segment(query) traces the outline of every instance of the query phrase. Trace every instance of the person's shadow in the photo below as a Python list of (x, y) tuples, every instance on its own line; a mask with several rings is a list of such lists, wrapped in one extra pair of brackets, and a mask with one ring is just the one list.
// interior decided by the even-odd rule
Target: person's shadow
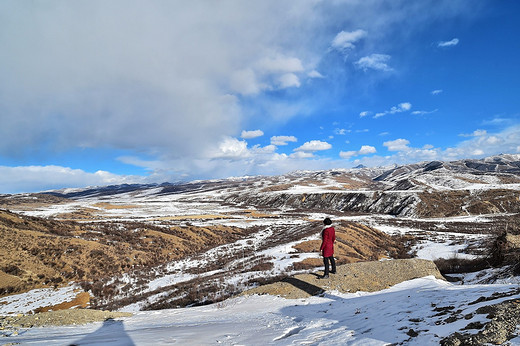
[(297, 288), (307, 293), (312, 296), (318, 295), (324, 293), (324, 291), (322, 288), (301, 280), (293, 277), (289, 277), (284, 279), (281, 281), (292, 285)]
[(135, 345), (131, 338), (125, 331), (123, 323), (121, 320), (107, 319), (100, 328), (77, 341), (70, 344), (69, 346), (92, 345), (108, 345), (133, 346)]

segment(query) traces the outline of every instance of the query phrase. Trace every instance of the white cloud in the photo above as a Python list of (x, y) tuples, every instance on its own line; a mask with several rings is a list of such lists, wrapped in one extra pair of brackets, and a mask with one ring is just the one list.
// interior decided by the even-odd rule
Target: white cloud
[(412, 115), (423, 115), (432, 114), (438, 111), (438, 109), (436, 109), (432, 111), (419, 111), (421, 110), (411, 112)]
[(0, 190), (4, 193), (12, 193), (31, 192), (72, 187), (99, 186), (128, 183), (145, 183), (146, 178), (138, 176), (130, 176), (118, 175), (99, 170), (93, 173), (86, 172), (80, 169), (74, 169), (67, 167), (51, 165), (47, 166), (24, 166), (12, 167), (0, 166)]
[(390, 67), (389, 67), (387, 63), (391, 57), (390, 55), (382, 54), (373, 54), (360, 58), (357, 62), (353, 63), (360, 69), (364, 70), (365, 72), (369, 69), (377, 70), (382, 71), (389, 72), (394, 70)]
[(246, 139), (250, 139), (260, 137), (264, 135), (264, 132), (260, 130), (255, 130), (249, 131), (243, 130), (241, 134), (241, 138)]
[(461, 134), (458, 136), (465, 137), (479, 137), (487, 135), (487, 131), (486, 130), (478, 129), (473, 132), (474, 133), (466, 134)]
[(294, 29), (293, 24), (305, 22), (314, 15), (315, 3), (293, 4), (267, 0), (248, 4), (235, 2), (197, 4), (172, 2), (143, 3), (115, 0), (108, 6), (100, 7), (98, 2), (58, 2), (45, 5), (20, 2), (0, 3), (0, 13), (10, 13), (9, 19), (0, 22), (3, 52), (0, 56), (0, 112), (3, 116), (0, 131), (0, 154), (14, 157), (22, 153), (44, 147), (56, 151), (80, 147), (107, 147), (152, 154), (199, 159), (200, 154), (217, 145), (222, 136), (231, 136), (239, 130), (246, 114), (236, 95), (255, 96), (267, 90), (298, 87), (309, 71), (313, 71), (323, 52), (302, 46), (301, 39), (316, 31), (316, 26), (308, 25)]
[(300, 87), (301, 84), (299, 78), (295, 74), (291, 73), (287, 73), (279, 77), (279, 82), (278, 84), (281, 89), (284, 89), (292, 87)]
[(340, 151), (339, 156), (344, 159), (349, 159), (353, 156), (359, 155), (357, 151)]
[(344, 53), (349, 50), (355, 48), (354, 43), (362, 39), (367, 36), (367, 32), (363, 30), (359, 29), (351, 32), (342, 31), (337, 34), (331, 43), (331, 47), (339, 51)]
[(335, 134), (338, 135), (346, 135), (346, 134), (351, 132), (352, 131), (343, 128), (339, 129), (341, 128), (336, 128), (334, 131)]
[(386, 146), (389, 151), (407, 151), (411, 148), (408, 147), (409, 141), (405, 139), (396, 139), (396, 140), (384, 142), (383, 145)]
[(297, 138), (294, 136), (275, 136), (271, 137), (271, 144), (277, 146), (284, 146), (288, 144), (288, 142), (297, 142)]
[(277, 148), (276, 146), (271, 144), (264, 147), (262, 147), (259, 145), (255, 145), (251, 150), (253, 154), (268, 154), (275, 153), (275, 152)]
[(262, 90), (263, 86), (258, 81), (255, 73), (251, 68), (241, 70), (232, 72), (230, 79), (230, 88), (235, 92), (245, 95), (251, 95), (258, 94)]
[(264, 58), (259, 61), (258, 66), (261, 71), (268, 73), (281, 73), (296, 72), (300, 72), (304, 71), (304, 69), (301, 60), (295, 57), (288, 57), (279, 55), (271, 58)]
[[(322, 63), (327, 48), (350, 51), (354, 48), (367, 48), (358, 54), (362, 57), (395, 32), (396, 23), (406, 23), (402, 27), (409, 31), (435, 19), (467, 13), (467, 6), (445, 0), (433, 7), (427, 4), (401, 5), (390, 11), (374, 11), (373, 2), (353, 1), (335, 2), (270, 0), (247, 2), (236, 1), (212, 2), (148, 2), (111, 0), (110, 5), (101, 6), (99, 1), (62, 1), (49, 3), (16, 1), (0, 2), (0, 13), (10, 13), (0, 21), (2, 48), (0, 56), (0, 110), (2, 121), (0, 128), (0, 155), (16, 161), (23, 157), (38, 160), (35, 151), (49, 157), (79, 148), (108, 148), (127, 153), (120, 161), (149, 169), (151, 178), (160, 176), (168, 180), (195, 177), (223, 177), (229, 175), (282, 173), (287, 170), (327, 168), (330, 162), (309, 156), (311, 152), (298, 151), (291, 155), (277, 154), (272, 146), (248, 148), (247, 143), (231, 137), (240, 132), (245, 124), (256, 124), (252, 119), (260, 114), (273, 123), (273, 128), (295, 116), (312, 114), (312, 101), (264, 97), (264, 92), (305, 85), (306, 79), (332, 76), (332, 67)], [(357, 66), (362, 69), (390, 70), (389, 56), (374, 54), (358, 60)], [(103, 184), (99, 174), (85, 173), (74, 184), (84, 186), (81, 182)], [(366, 29), (338, 34), (332, 44), (331, 39), (341, 27)], [(140, 152), (147, 160), (130, 156)], [(114, 182), (126, 179), (114, 174)]]
[(359, 114), (361, 118), (362, 117), (365, 117), (369, 115), (371, 113), (368, 111), (364, 111)]
[(476, 135), (451, 147), (445, 149), (437, 148), (431, 145), (425, 145), (421, 148), (409, 147), (409, 141), (405, 139), (399, 139), (382, 143), (390, 151), (394, 151), (397, 153), (385, 157), (375, 156), (366, 157), (353, 161), (357, 164), (363, 164), (367, 166), (398, 164), (403, 164), (423, 161), (436, 160), (454, 160), (465, 159), (473, 157), (483, 157), (490, 156), (502, 153), (520, 153), (520, 125), (515, 125), (496, 133), (490, 134), (482, 130), (478, 130), (474, 132)]
[(290, 155), (291, 158), (304, 159), (313, 158), (316, 156), (312, 153), (314, 152), (300, 151), (296, 151)]
[(359, 151), (359, 154), (362, 155), (370, 154), (375, 153), (377, 152), (376, 148), (372, 146), (367, 145), (363, 145)]
[(443, 91), (442, 89), (439, 89), (431, 91), (432, 96), (433, 95), (437, 95), (443, 92)]
[(309, 76), (307, 77), (314, 78), (325, 78), (321, 73), (315, 70), (310, 71), (307, 75)]
[(383, 112), (376, 113), (374, 116), (374, 118), (378, 118), (389, 114), (393, 114), (409, 111), (412, 107), (411, 103), (407, 102), (403, 102), (396, 106), (391, 107), (391, 109)]
[(406, 111), (410, 110), (412, 106), (411, 103), (407, 102), (405, 102), (400, 104), (399, 103), (398, 107), (393, 107), (391, 111), (391, 113), (402, 112), (402, 111)]
[(493, 146), (501, 144), (501, 143), (505, 141), (501, 138), (497, 136), (490, 136), (485, 139), (485, 144)]
[(293, 150), (297, 152), (299, 151), (304, 152), (311, 152), (322, 151), (327, 150), (332, 148), (332, 145), (326, 142), (325, 142), (318, 140), (313, 140), (303, 144), (303, 145)]
[(359, 151), (341, 151), (339, 154), (340, 157), (344, 159), (349, 159), (354, 156), (372, 154), (377, 152), (376, 148), (372, 146), (366, 145), (361, 146), (361, 147)]
[(457, 38), (453, 38), (452, 40), (448, 41), (442, 41), (438, 43), (438, 47), (448, 47), (455, 46), (459, 43), (459, 39)]
[(246, 141), (241, 141), (235, 138), (229, 137), (225, 137), (219, 144), (217, 149), (210, 152), (210, 157), (214, 158), (237, 159), (250, 157), (251, 154), (248, 149)]

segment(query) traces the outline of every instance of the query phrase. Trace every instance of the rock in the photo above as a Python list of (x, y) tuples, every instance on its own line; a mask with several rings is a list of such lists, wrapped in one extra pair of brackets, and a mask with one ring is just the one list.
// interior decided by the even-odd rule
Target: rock
[(276, 283), (266, 285), (254, 288), (243, 293), (243, 295), (262, 294), (278, 295), (287, 298), (294, 299), (303, 298), (318, 294), (323, 291), (323, 287), (326, 286), (328, 290), (336, 290), (346, 293), (348, 292), (353, 293), (358, 291), (373, 292), (388, 288), (401, 282), (417, 278), (428, 276), (433, 276), (439, 279), (444, 279), (434, 263), (431, 261), (419, 259), (402, 259), (400, 260), (390, 260), (352, 263), (338, 266), (336, 274), (331, 274), (328, 280), (319, 280), (317, 274), (300, 274)]
[(490, 321), (484, 324), (484, 329), (475, 334), (467, 334), (455, 333), (446, 338), (441, 341), (441, 345), (446, 346), (469, 345), (498, 344), (503, 344), (516, 335), (516, 329), (520, 322), (520, 301), (516, 300), (510, 300), (499, 304), (481, 307), (476, 312), (480, 314), (486, 314)]
[(35, 314), (18, 316), (13, 318), (2, 320), (2, 327), (7, 328), (25, 328), (45, 326), (51, 326), (72, 325), (83, 324), (112, 319), (132, 316), (132, 313), (122, 312), (115, 312), (86, 309), (70, 309), (66, 310), (62, 310), (45, 312)]

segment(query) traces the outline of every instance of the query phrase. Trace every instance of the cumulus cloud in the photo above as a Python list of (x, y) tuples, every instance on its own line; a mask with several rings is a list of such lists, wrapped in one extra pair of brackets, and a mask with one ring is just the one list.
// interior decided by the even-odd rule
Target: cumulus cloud
[(341, 151), (339, 155), (341, 158), (345, 159), (349, 159), (354, 156), (372, 154), (377, 152), (376, 148), (372, 146), (366, 145), (362, 145), (359, 151)]
[[(465, 13), (466, 5), (443, 0), (433, 8), (425, 3), (399, 6), (393, 11), (373, 11), (374, 2), (258, 1), (147, 2), (112, 0), (109, 5), (99, 0), (79, 1), (37, 2), (11, 1), (0, 2), (0, 13), (9, 13), (0, 22), (2, 52), (0, 59), (0, 110), (3, 119), (0, 128), (0, 156), (18, 161), (21, 157), (40, 160), (38, 153), (51, 161), (56, 153), (62, 154), (80, 148), (110, 148), (130, 154), (118, 160), (149, 170), (149, 179), (209, 178), (246, 173), (272, 174), (300, 168), (314, 169), (325, 168), (331, 163), (312, 157), (312, 149), (321, 145), (304, 144), (310, 151), (297, 151), (290, 155), (277, 154), (275, 146), (297, 141), (290, 139), (275, 141), (265, 147), (248, 147), (247, 142), (233, 137), (262, 112), (275, 127), (293, 117), (312, 114), (310, 104), (299, 94), (289, 101), (270, 97), (282, 89), (292, 92), (301, 91), (307, 79), (333, 75), (333, 69), (322, 63), (327, 48), (348, 51), (374, 47), (378, 40), (387, 38), (395, 23), (405, 23), (406, 31), (429, 20)], [(358, 60), (356, 66), (361, 69), (391, 70), (388, 55), (372, 54)], [(71, 170), (63, 176), (79, 176), (76, 185), (103, 184), (102, 175)], [(112, 175), (113, 183), (125, 182), (126, 176)], [(338, 27), (361, 28), (365, 30), (337, 32)], [(37, 174), (33, 174), (34, 181), (46, 186)], [(5, 173), (0, 180), (8, 181), (12, 176)], [(359, 58), (371, 52), (359, 51)], [(322, 149), (330, 144), (321, 141)]]
[(478, 129), (469, 134), (461, 134), (458, 136), (465, 137), (478, 137), (487, 135), (487, 131), (486, 130)]
[(312, 153), (312, 152), (328, 150), (332, 148), (332, 145), (326, 142), (325, 142), (318, 140), (313, 140), (303, 144), (303, 145), (295, 149), (294, 150), (294, 151), (299, 152), (305, 152)]
[[(444, 149), (427, 144), (419, 148), (411, 146), (409, 141), (405, 139), (398, 139), (391, 141), (384, 142), (383, 145), (387, 147), (389, 151), (396, 152), (384, 157), (378, 156), (369, 156), (354, 160), (352, 164), (362, 164), (368, 166), (382, 165), (401, 164), (433, 160), (456, 160), (474, 157), (483, 157), (490, 156), (502, 153), (520, 153), (520, 125), (514, 125), (495, 133), (489, 133), (483, 130), (477, 130), (466, 140)], [(342, 157), (347, 158), (354, 156), (357, 152), (343, 152)]]
[(375, 147), (367, 145), (363, 145), (359, 151), (359, 154), (362, 155), (370, 154), (375, 153), (377, 152)]
[(339, 156), (344, 159), (349, 159), (354, 156), (359, 154), (358, 153), (357, 151), (340, 151)]
[(235, 138), (230, 137), (226, 137), (219, 143), (218, 148), (211, 153), (212, 158), (237, 159), (249, 157), (251, 155), (247, 147), (247, 141), (241, 141)]
[(438, 43), (438, 47), (450, 47), (455, 46), (459, 43), (459, 39), (457, 38), (453, 38), (452, 40), (448, 41), (442, 41)]
[(283, 146), (288, 145), (288, 142), (297, 142), (297, 138), (294, 136), (275, 136), (271, 137), (271, 144), (277, 146)]
[(362, 117), (365, 117), (369, 115), (371, 113), (368, 111), (364, 111), (359, 114), (361, 118)]
[(243, 130), (241, 134), (241, 138), (246, 139), (250, 139), (260, 137), (264, 135), (264, 132), (260, 130), (255, 130), (249, 131)]
[(389, 151), (405, 151), (409, 150), (408, 144), (410, 144), (409, 140), (403, 139), (395, 139), (397, 140), (383, 142), (383, 145), (386, 146)]
[(371, 55), (363, 57), (354, 63), (357, 68), (361, 69), (365, 72), (370, 69), (389, 72), (394, 70), (388, 65), (388, 61), (391, 59), (391, 55), (381, 54), (371, 54)]
[(383, 112), (376, 113), (373, 118), (377, 118), (390, 114), (394, 114), (409, 111), (412, 107), (411, 103), (407, 102), (403, 102), (396, 106), (391, 107), (391, 109)]

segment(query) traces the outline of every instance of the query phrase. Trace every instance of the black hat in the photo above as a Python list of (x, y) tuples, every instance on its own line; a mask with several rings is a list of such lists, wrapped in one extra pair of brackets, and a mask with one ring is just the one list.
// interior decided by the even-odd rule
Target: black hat
[(328, 217), (324, 219), (323, 223), (326, 225), (330, 225), (332, 224), (332, 220), (331, 222), (330, 217), (329, 219)]

